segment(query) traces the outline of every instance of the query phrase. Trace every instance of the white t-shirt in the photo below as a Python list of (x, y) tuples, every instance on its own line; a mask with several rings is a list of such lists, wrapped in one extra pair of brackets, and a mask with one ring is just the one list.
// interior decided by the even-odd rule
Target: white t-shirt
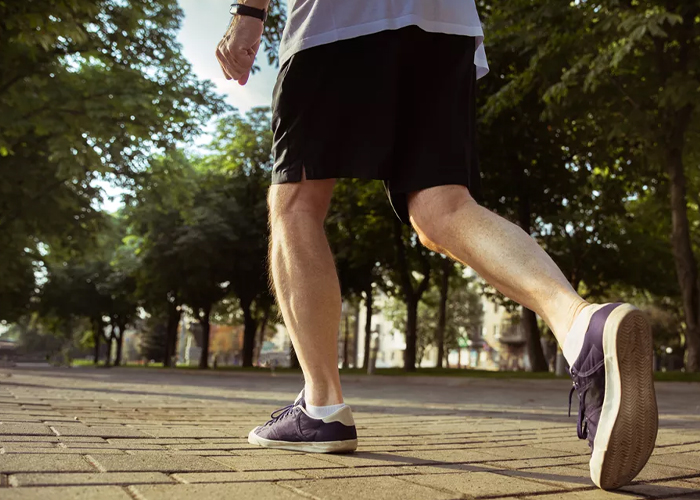
[(371, 34), (386, 30), (397, 29), (412, 25), (416, 25), (426, 31), (475, 37), (476, 41), (475, 61), (477, 78), (483, 77), (489, 70), (483, 43), (484, 34), (474, 0), (288, 0), (288, 20), (282, 37), (279, 56), (281, 65), (297, 52), (311, 47)]

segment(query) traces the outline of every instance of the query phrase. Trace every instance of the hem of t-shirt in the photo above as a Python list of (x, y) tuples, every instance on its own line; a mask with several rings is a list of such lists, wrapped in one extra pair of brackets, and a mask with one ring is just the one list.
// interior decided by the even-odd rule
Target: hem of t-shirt
[[(409, 15), (398, 18), (381, 20), (334, 30), (303, 38), (295, 43), (287, 46), (280, 53), (280, 67), (296, 53), (306, 49), (335, 42), (372, 34), (383, 31), (400, 29), (408, 26), (415, 25), (428, 32), (449, 34), (475, 37), (477, 49), (483, 44), (484, 34), (481, 26), (471, 26), (426, 20), (416, 15)], [(477, 79), (485, 76), (489, 69), (486, 59), (475, 54), (475, 64), (477, 68)]]

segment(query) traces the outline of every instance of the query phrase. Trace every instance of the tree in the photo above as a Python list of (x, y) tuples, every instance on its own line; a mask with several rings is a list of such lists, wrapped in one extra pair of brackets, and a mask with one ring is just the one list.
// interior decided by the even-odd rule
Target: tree
[[(110, 270), (103, 282), (97, 284), (97, 291), (108, 300), (108, 310), (104, 313), (110, 317), (111, 325), (110, 348), (112, 342), (116, 342), (116, 352), (114, 362), (115, 367), (121, 365), (122, 359), (124, 336), (127, 326), (132, 324), (137, 317), (136, 279), (135, 274), (139, 264), (132, 246), (122, 245), (117, 247), (110, 263)], [(99, 332), (94, 332), (95, 340), (99, 339)], [(107, 351), (109, 359), (111, 350)]]
[(365, 338), (363, 368), (369, 365), (374, 299), (374, 289), (382, 279), (382, 271), (395, 256), (390, 242), (393, 214), (380, 182), (355, 179), (343, 179), (338, 182), (334, 190), (334, 196), (326, 221), (326, 231), (330, 245), (334, 255), (344, 300), (355, 300), (363, 297), (367, 313), (367, 319), (365, 325)]
[[(467, 277), (460, 265), (456, 267), (457, 271), (450, 275), (449, 289), (451, 290), (446, 306), (446, 313), (445, 348), (447, 352), (453, 349), (459, 349), (470, 342), (477, 346), (481, 345), (484, 312), (482, 302), (482, 295), (474, 277)], [(430, 293), (437, 295), (437, 289)]]
[[(661, 60), (672, 67), (680, 58), (676, 40), (689, 34), (664, 37), (677, 27), (678, 12), (692, 12), (669, 1), (665, 6), (650, 6), (651, 2), (616, 2), (559, 4), (542, 0), (537, 2), (515, 1), (484, 10), (493, 46), (491, 53), (493, 65), (501, 73), (484, 80), (489, 89), (484, 107), (486, 119), (495, 124), (504, 117), (512, 117), (511, 126), (499, 126), (485, 144), (497, 143), (498, 135), (503, 135), (509, 148), (497, 147), (490, 151), (498, 158), (498, 151), (515, 152), (516, 156), (536, 159), (538, 167), (527, 166), (526, 172), (550, 170), (562, 181), (533, 183), (535, 198), (520, 196), (519, 208), (530, 204), (535, 228), (547, 243), (547, 248), (563, 268), (575, 288), (582, 284), (584, 291), (626, 281), (633, 283), (642, 255), (632, 243), (655, 245), (640, 227), (631, 224), (630, 203), (662, 188), (663, 177), (655, 166), (664, 156), (658, 117), (667, 111), (684, 107), (664, 97), (671, 88), (683, 103), (698, 96), (682, 90), (689, 85), (673, 79), (674, 70), (660, 71), (655, 66)], [(559, 196), (559, 203), (549, 203), (549, 207), (559, 207), (559, 212), (542, 211), (553, 192)], [(514, 175), (518, 189), (529, 184), (521, 175)], [(521, 226), (527, 227), (527, 210), (519, 209)], [(522, 144), (508, 133), (515, 129), (518, 137), (527, 137)], [(486, 176), (499, 166), (490, 164)], [(646, 286), (654, 288), (653, 280), (648, 278)], [(666, 132), (678, 124), (667, 123)], [(622, 234), (616, 232), (622, 228), (632, 231)], [(644, 262), (654, 268), (651, 257)], [(506, 163), (517, 164), (517, 157)]]
[[(447, 261), (454, 268), (449, 274), (448, 288), (450, 292), (444, 305), (444, 317), (445, 325), (443, 341), (445, 351), (458, 349), (468, 341), (480, 341), (483, 321), (483, 310), (480, 293), (475, 283), (475, 279), (465, 277), (463, 268), (446, 259), (440, 258), (442, 262)], [(443, 297), (443, 282), (441, 278), (440, 283), (429, 287), (423, 295), (417, 309), (416, 350), (416, 359), (419, 366), (427, 348), (432, 345), (437, 346), (439, 360), (440, 353), (439, 340), (436, 334), (441, 321), (442, 313), (440, 305)], [(405, 303), (392, 298), (383, 312), (389, 320), (393, 322), (395, 328), (406, 332), (407, 322), (407, 312)]]
[(230, 261), (227, 277), (230, 291), (237, 297), (243, 312), (244, 333), (243, 352), (243, 366), (252, 367), (257, 332), (260, 324), (269, 322), (274, 301), (268, 283), (267, 261), (268, 245), (267, 200), (267, 188), (273, 164), (271, 153), (272, 141), (269, 108), (255, 108), (244, 117), (235, 112), (219, 121), (215, 137), (210, 147), (212, 153), (201, 159), (202, 168), (216, 174), (220, 184), (210, 187), (210, 192), (221, 191), (219, 210), (223, 212), (231, 234), (235, 236), (235, 244), (229, 246), (227, 253)]
[[(687, 165), (697, 164), (697, 143), (698, 123), (696, 111), (700, 102), (697, 91), (698, 55), (700, 28), (696, 21), (700, 11), (700, 5), (694, 2), (661, 1), (620, 2), (611, 0), (593, 4), (586, 2), (563, 4), (542, 1), (510, 3), (507, 18), (518, 20), (511, 23), (514, 34), (526, 43), (542, 47), (530, 60), (529, 67), (510, 83), (503, 97), (523, 94), (530, 86), (534, 76), (546, 67), (561, 69), (559, 75), (546, 83), (544, 97), (549, 104), (551, 116), (567, 116), (568, 122), (585, 121), (593, 115), (604, 140), (621, 145), (626, 151), (624, 160), (615, 165), (620, 172), (637, 181), (629, 196), (639, 194), (644, 186), (653, 189), (668, 181), (669, 210), (672, 217), (671, 243), (685, 314), (687, 354), (686, 367), (692, 371), (700, 370), (700, 291), (698, 266), (692, 243), (687, 188)], [(536, 31), (531, 28), (536, 21), (540, 25)]]
[(197, 82), (175, 39), (183, 16), (175, 0), (142, 0), (123, 2), (114, 0), (57, 2), (41, 0), (29, 2), (5, 2), (0, 5), (0, 65), (3, 69), (0, 78), (0, 229), (10, 245), (4, 245), (0, 259), (0, 294), (3, 299), (0, 320), (12, 320), (26, 311), (30, 279), (28, 270), (41, 263), (47, 248), (65, 247), (77, 252), (100, 228), (103, 217), (93, 206), (102, 193), (96, 182), (107, 179), (124, 179), (141, 169), (153, 152), (187, 140), (199, 131), (212, 114), (224, 110), (223, 102), (212, 92), (212, 83)]
[[(396, 253), (392, 273), (395, 277), (398, 291), (402, 296), (406, 306), (406, 349), (404, 355), (404, 369), (409, 372), (416, 370), (418, 333), (418, 305), (430, 282), (431, 267), (427, 249), (420, 244), (416, 235), (405, 228), (398, 219), (394, 219), (394, 227), (393, 231), (395, 251)], [(420, 278), (416, 278), (413, 270), (416, 266), (420, 269), (416, 274), (420, 274)]]
[(436, 368), (442, 368), (445, 355), (445, 333), (447, 317), (447, 306), (449, 290), (449, 280), (454, 268), (454, 264), (447, 258), (443, 258), (440, 264), (441, 275), (440, 278), (440, 296), (438, 310), (438, 320), (435, 332), (435, 342), (437, 346), (437, 355)]
[[(136, 318), (135, 280), (133, 274), (137, 262), (132, 249), (121, 244), (124, 227), (124, 221), (113, 215), (93, 246), (88, 249), (85, 255), (78, 255), (67, 258), (59, 253), (50, 254), (45, 257), (46, 267), (46, 280), (41, 287), (36, 308), (37, 318), (50, 332), (68, 339), (74, 337), (88, 326), (92, 337), (91, 343), (95, 348), (95, 364), (99, 358), (99, 348), (101, 340), (108, 340), (107, 365), (111, 362), (110, 356), (112, 343), (117, 343), (115, 365), (120, 364), (124, 329)], [(112, 329), (109, 338), (104, 335), (105, 317)]]
[(179, 282), (179, 288), (183, 302), (192, 308), (202, 328), (201, 355), (199, 365), (200, 370), (208, 368), (209, 356), (210, 317), (213, 306), (227, 295), (231, 284), (229, 280), (234, 260), (231, 254), (236, 245), (241, 242), (240, 237), (233, 232), (225, 209), (236, 211), (241, 210), (233, 197), (227, 195), (222, 185), (224, 179), (217, 172), (205, 171), (198, 174), (203, 177), (198, 183), (198, 188), (190, 211), (184, 214), (184, 223), (174, 230), (174, 245), (170, 251), (182, 273)]
[[(129, 225), (128, 243), (134, 246), (140, 263), (135, 272), (137, 297), (142, 305), (154, 319), (148, 323), (152, 329), (149, 342), (149, 359), (163, 360), (165, 366), (169, 367), (176, 349), (177, 330), (180, 321), (183, 302), (183, 289), (182, 280), (184, 276), (183, 259), (178, 256), (176, 242), (180, 229), (185, 223), (186, 213), (192, 211), (197, 185), (196, 171), (182, 151), (172, 150), (166, 155), (152, 160), (149, 169), (136, 176), (132, 192), (126, 195), (124, 213)], [(156, 356), (151, 352), (159, 342), (164, 352)], [(161, 336), (160, 324), (164, 325), (165, 334)]]

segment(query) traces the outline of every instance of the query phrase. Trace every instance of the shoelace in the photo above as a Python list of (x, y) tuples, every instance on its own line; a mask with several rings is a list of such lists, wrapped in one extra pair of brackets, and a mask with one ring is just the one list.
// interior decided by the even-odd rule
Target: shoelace
[(289, 405), (274, 411), (270, 414), (271, 419), (264, 426), (270, 425), (279, 421), (291, 413), (296, 406), (296, 402)]
[[(586, 396), (591, 385), (588, 384), (579, 395), (579, 406), (577, 428), (577, 434), (580, 439), (586, 439), (588, 436), (588, 423), (585, 406)], [(571, 374), (574, 377), (580, 377), (584, 378), (589, 377), (604, 367), (604, 361), (601, 361), (590, 369), (583, 373), (577, 372), (572, 367)], [(569, 396), (569, 416), (571, 416), (572, 397), (576, 390), (580, 389), (576, 381), (574, 381)], [(592, 445), (590, 441), (588, 445)]]
[[(586, 439), (588, 435), (588, 428), (587, 419), (585, 415), (585, 399), (588, 389), (587, 387), (579, 398), (579, 406), (577, 428), (577, 434), (579, 439)], [(572, 397), (577, 388), (575, 382), (569, 394), (569, 410), (568, 415), (571, 416)]]

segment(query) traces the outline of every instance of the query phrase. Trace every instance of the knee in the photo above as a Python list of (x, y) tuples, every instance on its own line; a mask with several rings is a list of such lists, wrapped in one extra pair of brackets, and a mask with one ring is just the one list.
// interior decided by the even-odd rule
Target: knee
[(422, 244), (431, 250), (441, 253), (446, 253), (445, 244), (457, 215), (477, 205), (466, 187), (458, 186), (445, 186), (425, 190), (409, 195), (409, 213), (411, 222), (419, 237)]
[(330, 199), (319, 193), (315, 193), (301, 188), (301, 184), (284, 184), (271, 186), (268, 196), (268, 204), (270, 224), (271, 228), (293, 224), (297, 221), (301, 221), (305, 224), (323, 224), (329, 207)]

